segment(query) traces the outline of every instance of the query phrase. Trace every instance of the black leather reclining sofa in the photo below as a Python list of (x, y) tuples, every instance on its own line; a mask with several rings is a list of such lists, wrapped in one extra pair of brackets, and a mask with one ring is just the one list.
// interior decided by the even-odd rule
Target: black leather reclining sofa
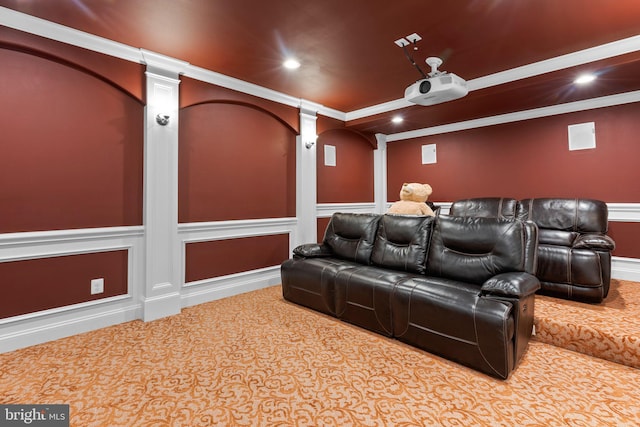
[(608, 229), (608, 207), (603, 201), (587, 199), (547, 198), (532, 198), (521, 200), (497, 197), (485, 197), (459, 200), (453, 203), (449, 213), (455, 216), (516, 218), (535, 222), (538, 228), (538, 262), (536, 274), (541, 283), (541, 290), (537, 293), (560, 298), (590, 303), (600, 303), (606, 298), (609, 292), (611, 276), (611, 253), (615, 248), (615, 241), (606, 234)]
[(336, 213), (329, 222), (322, 243), (301, 245), (293, 250), (293, 257), (281, 265), (282, 290), (285, 299), (409, 344), (499, 378), (507, 379), (524, 353), (532, 332), (534, 313), (534, 293), (541, 287), (535, 275), (537, 240), (536, 224), (515, 219), (459, 217), (441, 215), (437, 217)]

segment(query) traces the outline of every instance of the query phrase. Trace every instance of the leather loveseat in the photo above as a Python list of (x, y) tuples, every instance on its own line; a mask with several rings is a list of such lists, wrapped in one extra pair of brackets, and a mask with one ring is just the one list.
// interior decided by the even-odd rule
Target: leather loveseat
[(294, 249), (292, 258), (281, 264), (282, 290), (285, 299), (381, 334), (407, 343), (496, 377), (507, 379), (524, 353), (532, 332), (534, 313), (534, 295), (540, 285), (534, 274), (537, 239), (537, 229), (533, 223), (503, 218), (465, 218), (442, 215), (437, 217), (336, 213), (329, 222), (322, 243), (302, 245)]
[(449, 213), (454, 216), (516, 218), (535, 222), (539, 230), (538, 259), (536, 273), (541, 283), (541, 289), (539, 293), (555, 297), (583, 302), (596, 303), (602, 302), (608, 295), (611, 276), (611, 252), (615, 247), (615, 242), (607, 235), (608, 223), (608, 207), (603, 201), (584, 199), (541, 198), (518, 200), (511, 198), (488, 197), (459, 200), (453, 203)]

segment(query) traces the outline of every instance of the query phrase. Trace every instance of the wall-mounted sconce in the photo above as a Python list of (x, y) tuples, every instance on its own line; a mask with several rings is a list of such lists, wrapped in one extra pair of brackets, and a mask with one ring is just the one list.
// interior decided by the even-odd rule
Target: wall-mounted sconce
[(303, 134), (302, 140), (304, 144), (304, 145), (307, 149), (311, 149), (315, 144), (318, 136), (314, 134), (310, 133), (311, 134)]
[(169, 122), (170, 116), (165, 114), (157, 114), (156, 117), (156, 121), (159, 125), (164, 126), (166, 126)]

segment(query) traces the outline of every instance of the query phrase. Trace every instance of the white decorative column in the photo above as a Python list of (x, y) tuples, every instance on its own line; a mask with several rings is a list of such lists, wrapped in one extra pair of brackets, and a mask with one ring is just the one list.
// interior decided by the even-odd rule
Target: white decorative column
[(317, 109), (311, 104), (303, 103), (300, 107), (300, 134), (296, 139), (296, 203), (297, 229), (295, 246), (304, 243), (315, 243), (317, 239), (317, 177), (316, 154), (316, 143), (317, 135), (316, 131)]
[(146, 69), (146, 92), (144, 158), (144, 215), (143, 219), (145, 232), (145, 279), (141, 297), (143, 321), (148, 321), (179, 313), (181, 309), (180, 291), (183, 279), (180, 275), (181, 250), (177, 232), (178, 218), (178, 149), (179, 75), (186, 67), (187, 63), (147, 51), (141, 50)]
[(377, 213), (384, 213), (387, 209), (387, 139), (385, 134), (376, 134), (377, 148), (374, 152), (374, 198)]

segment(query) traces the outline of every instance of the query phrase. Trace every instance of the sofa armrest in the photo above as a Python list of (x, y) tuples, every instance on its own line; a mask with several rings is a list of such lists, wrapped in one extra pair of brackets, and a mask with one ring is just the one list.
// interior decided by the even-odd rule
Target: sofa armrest
[(481, 288), (481, 294), (508, 297), (514, 297), (521, 298), (535, 293), (540, 287), (540, 283), (536, 276), (528, 273), (520, 272), (509, 272), (499, 274), (485, 281)]
[(573, 248), (582, 248), (598, 250), (611, 251), (615, 249), (615, 242), (610, 236), (602, 234), (590, 233), (582, 234), (577, 237), (573, 244)]
[(329, 246), (323, 243), (311, 243), (307, 244), (304, 244), (297, 247), (293, 250), (294, 257), (303, 258), (308, 258), (329, 257), (334, 256), (333, 252)]

